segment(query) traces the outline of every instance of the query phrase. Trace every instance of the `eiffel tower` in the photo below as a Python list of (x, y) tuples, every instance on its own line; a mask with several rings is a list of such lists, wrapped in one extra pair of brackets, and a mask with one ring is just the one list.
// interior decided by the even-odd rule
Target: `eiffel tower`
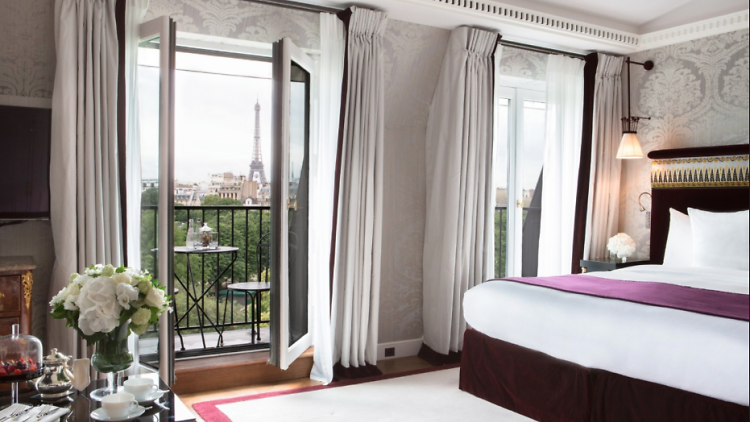
[(260, 112), (261, 108), (258, 100), (255, 107), (255, 130), (254, 145), (253, 160), (250, 166), (250, 170), (248, 180), (257, 181), (261, 186), (267, 184), (267, 181), (262, 160), (261, 147), (260, 141), (261, 137), (260, 130)]

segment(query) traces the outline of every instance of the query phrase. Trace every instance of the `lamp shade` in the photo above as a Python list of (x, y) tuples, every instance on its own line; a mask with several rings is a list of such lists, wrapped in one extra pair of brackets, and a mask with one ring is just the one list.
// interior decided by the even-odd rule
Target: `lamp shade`
[(627, 132), (623, 134), (623, 135), (617, 154), (617, 159), (639, 159), (644, 157), (636, 132)]

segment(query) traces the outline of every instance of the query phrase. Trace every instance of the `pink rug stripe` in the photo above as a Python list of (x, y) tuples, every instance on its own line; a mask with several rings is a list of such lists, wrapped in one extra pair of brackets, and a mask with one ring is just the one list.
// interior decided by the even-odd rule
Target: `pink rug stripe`
[(232, 398), (209, 401), (193, 404), (193, 408), (205, 422), (233, 422), (216, 406), (227, 404), (262, 399), (272, 397), (289, 395), (314, 391), (331, 388), (335, 388), (371, 382), (397, 378), (437, 371), (457, 368), (461, 364), (454, 364), (405, 372), (401, 373), (377, 376), (365, 378), (333, 382), (328, 385), (319, 385), (257, 394)]

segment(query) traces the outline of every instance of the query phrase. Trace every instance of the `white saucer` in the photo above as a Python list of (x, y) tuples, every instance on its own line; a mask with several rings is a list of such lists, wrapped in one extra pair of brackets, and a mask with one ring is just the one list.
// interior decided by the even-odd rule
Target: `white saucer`
[(151, 393), (145, 400), (138, 401), (139, 404), (146, 407), (151, 405), (163, 396), (168, 391), (161, 390), (157, 390), (152, 392)]
[(107, 416), (102, 408), (99, 408), (90, 413), (90, 418), (96, 421), (109, 422), (123, 422), (130, 421), (142, 415), (146, 410), (146, 408), (142, 406), (137, 406), (133, 412), (123, 418), (118, 419), (114, 419)]

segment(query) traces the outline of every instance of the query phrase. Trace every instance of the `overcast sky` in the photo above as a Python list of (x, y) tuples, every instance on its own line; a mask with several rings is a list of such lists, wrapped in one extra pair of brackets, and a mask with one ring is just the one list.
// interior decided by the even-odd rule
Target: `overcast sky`
[[(207, 182), (210, 174), (228, 172), (247, 175), (252, 161), (255, 125), (255, 105), (258, 100), (261, 106), (261, 146), (266, 175), (270, 180), (271, 172), (271, 63), (182, 53), (177, 53), (175, 128), (175, 178), (181, 182)], [(158, 103), (159, 71), (154, 65), (158, 63), (158, 50), (141, 48), (139, 52), (139, 87), (142, 169), (142, 178), (153, 179), (158, 177)], [(205, 71), (226, 74), (231, 76), (212, 74)]]

